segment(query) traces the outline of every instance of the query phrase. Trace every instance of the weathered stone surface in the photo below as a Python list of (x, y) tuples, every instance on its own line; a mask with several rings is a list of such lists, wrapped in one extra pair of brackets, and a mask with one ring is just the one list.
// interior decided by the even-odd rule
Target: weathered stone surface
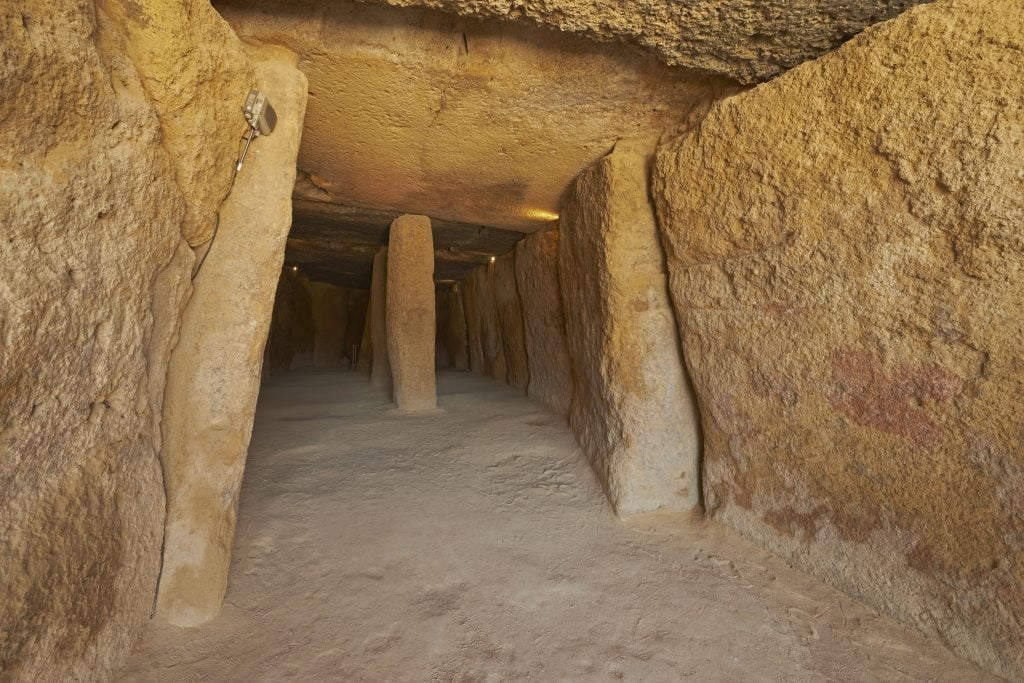
[(159, 615), (176, 625), (189, 626), (206, 622), (218, 612), (225, 592), (239, 491), (260, 381), (262, 359), (291, 216), (291, 193), (306, 97), (306, 80), (287, 53), (270, 50), (257, 56), (256, 70), (258, 85), (272, 99), (279, 117), (275, 133), (256, 141), (221, 213), (219, 234), (194, 282), (194, 292), (183, 315), (179, 342), (171, 357), (164, 410), (162, 461), (168, 500), (163, 562), (158, 603)]
[(206, 242), (213, 233), (216, 215), (225, 196), (239, 151), (239, 137), (246, 127), (240, 111), (254, 82), (253, 68), (236, 34), (206, 0), (97, 0), (97, 6), (120, 25), (127, 39), (127, 52), (141, 77), (145, 93), (156, 109), (162, 132), (161, 143), (169, 150), (178, 186), (186, 196), (186, 213), (181, 232), (193, 247)]
[(345, 343), (349, 313), (348, 308), (348, 290), (328, 283), (314, 282), (310, 286), (312, 298), (312, 309), (314, 328), (314, 366), (333, 368), (340, 364), (345, 351)]
[(475, 294), (473, 300), (477, 309), (474, 315), (479, 322), (479, 340), (481, 351), (481, 373), (505, 383), (507, 371), (506, 361), (498, 323), (494, 291), (494, 265), (490, 264), (473, 271), (468, 278), (472, 280)]
[(436, 317), (435, 340), (435, 364), (438, 369), (446, 369), (452, 366), (454, 358), (449, 348), (450, 326), (450, 290), (446, 287), (437, 287), (435, 293), (435, 311)]
[(479, 374), (484, 374), (484, 358), (482, 342), (480, 296), (481, 278), (477, 276), (478, 271), (474, 271), (462, 281), (464, 308), (467, 330), (467, 340), (469, 367), (472, 372)]
[(515, 256), (516, 275), (523, 315), (529, 374), (528, 395), (536, 399), (558, 414), (568, 416), (573, 391), (572, 362), (568, 352), (558, 275), (558, 229), (553, 227), (528, 236), (517, 245)]
[(755, 90), (719, 104), (695, 134), (660, 150), (655, 187), (685, 351), (701, 401), (706, 442), (706, 505), (712, 514), (805, 569), (939, 638), (959, 653), (1012, 680), (1024, 678), (1024, 457), (1020, 403), (1024, 388), (1024, 232), (1024, 79), (1024, 5), (1012, 0), (935, 2), (867, 32), (838, 51)]
[(373, 348), (373, 296), (372, 291), (367, 291), (368, 299), (362, 336), (359, 352), (359, 357), (357, 366), (360, 371), (368, 375), (372, 373), (374, 351)]
[(357, 346), (356, 352), (361, 358), (362, 352), (362, 341), (366, 327), (369, 299), (369, 290), (356, 289), (349, 292), (348, 301), (348, 320), (346, 328), (345, 346), (343, 355), (348, 358), (350, 363), (357, 362), (359, 358), (353, 358), (353, 346)]
[(562, 194), (578, 172), (607, 152), (617, 139), (677, 128), (696, 105), (736, 88), (733, 82), (669, 67), (634, 47), (614, 43), (598, 44), (583, 37), (539, 28), (528, 22), (485, 22), (423, 9), (397, 8), (334, 0), (305, 0), (297, 12), (294, 0), (222, 0), (217, 6), (243, 39), (287, 45), (301, 55), (300, 66), (310, 79), (311, 99), (299, 164), (326, 200), (348, 206), (431, 216), (432, 221), (450, 221), (530, 232), (546, 225), (557, 213)]
[(271, 324), (264, 353), (263, 372), (268, 375), (311, 364), (313, 351), (314, 334), (311, 297), (308, 280), (300, 273), (286, 267), (280, 276), (274, 302)]
[(685, 511), (698, 503), (699, 431), (695, 405), (682, 364), (653, 210), (648, 199), (649, 144), (621, 142), (612, 153), (580, 175), (563, 205), (559, 239), (559, 274), (574, 381), (570, 423), (618, 515), (625, 515), (663, 508)]
[(464, 284), (455, 282), (449, 290), (449, 313), (448, 346), (451, 357), (451, 367), (460, 370), (469, 370), (468, 334), (463, 297)]
[(529, 21), (605, 41), (623, 41), (642, 45), (668, 63), (731, 77), (748, 84), (764, 81), (795, 65), (827, 53), (871, 24), (893, 17), (921, 0), (813, 0), (797, 3), (781, 0), (646, 0), (639, 2), (596, 2), (585, 0), (421, 0), (363, 0), (390, 5), (431, 7), (466, 16)]
[(389, 237), (387, 270), (386, 317), (387, 346), (393, 381), (394, 400), (399, 410), (408, 411), (428, 410), (436, 407), (435, 347), (436, 326), (433, 246), (430, 221), (428, 217), (407, 215), (397, 218), (392, 224)]
[[(187, 295), (193, 257), (180, 232), (195, 196), (183, 194), (175, 179), (176, 156), (188, 152), (161, 130), (160, 103), (151, 101), (128, 54), (137, 49), (124, 22), (82, 0), (15, 0), (0, 10), (0, 209), (0, 443), (0, 679), (22, 681), (107, 680), (124, 659), (150, 613), (159, 567), (164, 501), (158, 452), (160, 419), (168, 357)], [(222, 192), (227, 186), (209, 172), (202, 181)], [(138, 2), (139, 13), (148, 13), (156, 2)], [(201, 122), (209, 131), (216, 128), (212, 119)]]
[(493, 273), (494, 281), (493, 290), (497, 320), (507, 370), (506, 379), (508, 384), (525, 392), (529, 382), (529, 376), (522, 309), (520, 303), (516, 280), (515, 251), (496, 258)]
[(370, 314), (372, 355), (371, 360), (371, 382), (374, 386), (391, 391), (392, 385), (392, 376), (389, 357), (387, 331), (387, 311), (386, 307), (388, 250), (385, 246), (379, 250), (373, 261), (373, 271), (370, 295)]

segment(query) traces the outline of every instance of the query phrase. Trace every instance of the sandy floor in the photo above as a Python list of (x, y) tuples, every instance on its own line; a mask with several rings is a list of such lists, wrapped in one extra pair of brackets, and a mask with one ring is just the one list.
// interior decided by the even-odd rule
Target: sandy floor
[(612, 517), (564, 422), (502, 386), (463, 374), (441, 375), (441, 412), (416, 417), (399, 415), (355, 373), (295, 373), (268, 381), (263, 388), (243, 491), (230, 585), (224, 610), (212, 624), (187, 632), (154, 621), (122, 675), (125, 681), (507, 681), (654, 681), (989, 680), (939, 647), (794, 570), (717, 525), (663, 515), (644, 516), (624, 523)]

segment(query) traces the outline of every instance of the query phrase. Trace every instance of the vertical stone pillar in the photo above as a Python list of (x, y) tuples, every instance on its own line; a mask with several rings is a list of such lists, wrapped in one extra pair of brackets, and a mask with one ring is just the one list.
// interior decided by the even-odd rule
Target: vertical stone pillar
[(467, 328), (463, 298), (462, 294), (464, 285), (457, 282), (451, 288), (449, 295), (449, 327), (448, 332), (449, 342), (452, 358), (452, 367), (459, 370), (469, 370), (469, 356), (468, 349)]
[(355, 289), (349, 291), (348, 300), (348, 319), (345, 338), (345, 345), (343, 351), (343, 357), (347, 357), (350, 363), (354, 363), (358, 360), (352, 357), (352, 346), (359, 346), (358, 353), (361, 360), (363, 352), (362, 341), (366, 325), (369, 295), (368, 290)]
[(685, 511), (699, 502), (699, 429), (695, 402), (682, 363), (678, 335), (668, 293), (663, 254), (649, 197), (648, 171), (650, 152), (640, 143), (619, 143), (611, 154), (584, 171), (574, 182), (562, 211), (559, 244), (559, 272), (575, 386), (569, 421), (618, 515), (625, 515), (663, 508)]
[(572, 361), (568, 352), (558, 275), (558, 229), (551, 228), (527, 236), (517, 244), (515, 257), (516, 277), (523, 314), (529, 373), (528, 394), (559, 414), (568, 416), (573, 390)]
[(464, 290), (463, 294), (464, 314), (467, 330), (467, 344), (468, 362), (470, 370), (477, 374), (484, 374), (484, 367), (479, 300), (481, 295), (480, 286), (479, 269), (474, 269), (463, 281)]
[(453, 359), (450, 347), (449, 333), (450, 319), (450, 291), (448, 287), (437, 287), (435, 294), (435, 312), (436, 317), (435, 346), (436, 365), (437, 369), (446, 369), (452, 367)]
[(372, 350), (371, 371), (371, 382), (373, 386), (390, 390), (392, 386), (392, 376), (388, 352), (386, 301), (388, 254), (388, 250), (385, 246), (374, 256), (371, 284), (370, 307), (371, 341)]
[(158, 612), (173, 625), (194, 626), (212, 619), (219, 610), (225, 593), (240, 490), (260, 383), (262, 360), (292, 215), (291, 197), (306, 100), (306, 78), (295, 66), (276, 57), (257, 63), (257, 83), (274, 104), (279, 116), (275, 133), (255, 141), (232, 192), (220, 210), (220, 232), (193, 284), (194, 291), (182, 318), (179, 339), (169, 367), (164, 406), (162, 459), (167, 500), (163, 564), (158, 597)]
[(374, 352), (372, 340), (373, 338), (373, 318), (372, 311), (373, 307), (372, 292), (367, 291), (367, 303), (360, 347), (359, 352), (358, 369), (367, 375), (371, 375)]
[(424, 216), (405, 215), (398, 218), (392, 223), (389, 236), (386, 299), (386, 324), (389, 356), (394, 384), (394, 400), (400, 410), (414, 411), (436, 408), (435, 349), (436, 325), (434, 271), (434, 253), (430, 219)]
[(495, 301), (497, 321), (506, 365), (506, 381), (510, 385), (526, 392), (529, 380), (529, 376), (522, 309), (516, 282), (515, 251), (497, 257), (494, 266), (493, 292)]
[(311, 287), (314, 330), (314, 346), (313, 355), (315, 367), (334, 368), (338, 366), (345, 351), (344, 346), (348, 321), (348, 290), (328, 283), (320, 282), (312, 282)]

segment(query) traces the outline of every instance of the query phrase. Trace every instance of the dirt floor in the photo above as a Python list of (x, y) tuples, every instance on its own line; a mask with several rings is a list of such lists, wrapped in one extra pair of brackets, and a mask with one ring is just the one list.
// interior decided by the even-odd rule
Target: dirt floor
[(450, 373), (439, 376), (440, 411), (418, 416), (399, 415), (359, 373), (309, 371), (272, 378), (264, 384), (244, 483), (227, 600), (220, 617), (205, 627), (185, 631), (154, 621), (121, 676), (123, 681), (606, 681), (796, 681), (993, 680), (938, 646), (793, 569), (720, 526), (671, 515), (646, 515), (622, 523), (611, 514), (564, 421), (504, 386), (468, 374)]

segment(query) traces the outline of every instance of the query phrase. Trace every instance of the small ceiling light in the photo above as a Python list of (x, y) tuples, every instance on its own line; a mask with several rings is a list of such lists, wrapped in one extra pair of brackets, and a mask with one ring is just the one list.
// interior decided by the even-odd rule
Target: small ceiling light
[(298, 270), (298, 266), (293, 266), (292, 269), (293, 272), (297, 272)]
[(490, 259), (490, 263), (495, 263), (496, 259), (496, 257), (495, 256), (491, 256)]
[(533, 220), (544, 221), (554, 221), (559, 219), (559, 214), (555, 212), (543, 209), (535, 208), (526, 210), (526, 217)]

